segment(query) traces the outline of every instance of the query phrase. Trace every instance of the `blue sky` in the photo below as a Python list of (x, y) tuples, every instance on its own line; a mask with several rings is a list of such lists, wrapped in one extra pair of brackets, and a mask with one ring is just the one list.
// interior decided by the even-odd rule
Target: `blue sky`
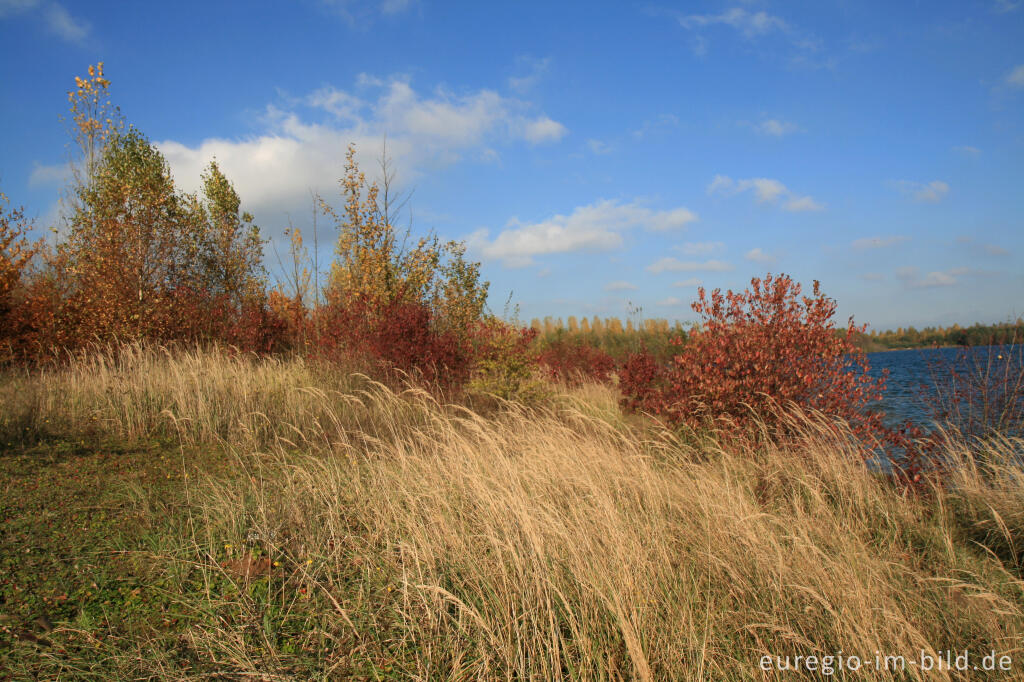
[[(310, 235), (310, 192), (340, 203), (336, 185), (349, 141), (357, 144), (363, 169), (372, 170), (385, 134), (401, 187), (411, 190), (412, 229), (466, 241), (492, 284), (491, 305), (499, 314), (510, 292), (523, 317), (627, 314), (630, 301), (647, 316), (689, 320), (697, 286), (743, 288), (754, 275), (783, 271), (808, 284), (817, 278), (846, 315), (879, 327), (1001, 321), (1024, 313), (1024, 1), (960, 0), (952, 2), (752, 1), (673, 3), (433, 3), (428, 0), (140, 3), (0, 0), (0, 188), (44, 225), (55, 219), (67, 154), (66, 93), (90, 63), (104, 60), (115, 104), (167, 155), (179, 187), (193, 192), (203, 166), (215, 156), (268, 236), (278, 243), (289, 220)], [(331, 243), (331, 226), (320, 220), (320, 241)]]

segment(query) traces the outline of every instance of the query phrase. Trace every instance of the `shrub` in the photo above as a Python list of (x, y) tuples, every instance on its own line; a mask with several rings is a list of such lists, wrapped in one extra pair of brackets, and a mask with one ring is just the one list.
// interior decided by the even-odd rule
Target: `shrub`
[(472, 350), (467, 340), (449, 329), (443, 329), (435, 323), (433, 311), (424, 304), (399, 298), (383, 301), (353, 295), (332, 300), (318, 312), (313, 350), (329, 360), (346, 364), (359, 364), (379, 378), (393, 378), (396, 371), (423, 381), (426, 385), (446, 391), (461, 389), (469, 377)]
[(505, 400), (513, 400), (525, 404), (537, 403), (547, 397), (548, 391), (544, 383), (536, 374), (537, 360), (533, 345), (537, 335), (537, 330), (509, 324), (495, 317), (489, 317), (477, 323), (472, 337), (474, 350), (474, 371), (468, 388), (474, 393), (492, 395)]
[[(0, 344), (9, 344), (15, 339), (15, 329), (21, 325), (16, 325), (16, 297), (23, 296), (22, 287), (23, 275), (39, 245), (29, 245), (26, 235), (31, 226), (25, 218), (22, 208), (11, 210), (7, 196), (0, 192)], [(0, 349), (0, 359), (11, 351)]]
[(578, 338), (559, 338), (548, 344), (539, 354), (538, 361), (548, 378), (572, 385), (578, 385), (584, 380), (592, 380), (600, 382), (609, 382), (616, 368), (615, 360), (606, 352), (589, 344)]
[(875, 445), (883, 434), (879, 414), (866, 411), (869, 404), (880, 398), (886, 380), (869, 378), (866, 355), (852, 345), (852, 337), (858, 330), (851, 319), (843, 333), (837, 334), (834, 323), (835, 302), (821, 293), (818, 281), (814, 281), (813, 296), (801, 296), (801, 286), (785, 275), (774, 277), (770, 274), (763, 279), (753, 278), (750, 289), (739, 293), (714, 290), (709, 297), (702, 287), (692, 308), (702, 318), (685, 345), (681, 341), (671, 364), (660, 364), (644, 352), (630, 357), (619, 374), (626, 408), (651, 412), (672, 424), (699, 428), (709, 426), (742, 431), (759, 420), (777, 426), (781, 423), (771, 417), (788, 403), (848, 420), (856, 433)]

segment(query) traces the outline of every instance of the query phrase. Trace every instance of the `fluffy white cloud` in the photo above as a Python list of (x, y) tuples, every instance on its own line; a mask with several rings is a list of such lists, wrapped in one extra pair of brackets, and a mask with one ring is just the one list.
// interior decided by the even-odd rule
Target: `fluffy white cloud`
[(702, 280), (695, 277), (691, 277), (686, 279), (674, 282), (673, 281), (672, 287), (696, 287), (701, 286)]
[(724, 175), (716, 175), (707, 188), (707, 193), (731, 196), (749, 191), (753, 192), (758, 203), (767, 204), (776, 204), (781, 197), (786, 199), (781, 205), (784, 210), (794, 212), (814, 211), (821, 210), (825, 207), (810, 196), (800, 196), (794, 193), (778, 180), (767, 178), (755, 178), (736, 180)]
[(1012, 87), (1024, 87), (1024, 64), (1021, 64), (1012, 69), (1006, 76), (1006, 83)]
[(752, 262), (763, 264), (771, 264), (777, 261), (777, 257), (776, 256), (766, 252), (759, 247), (750, 250), (744, 255), (745, 259)]
[(903, 180), (894, 182), (894, 186), (901, 192), (920, 202), (935, 203), (941, 200), (949, 191), (950, 187), (945, 181), (936, 180), (926, 183)]
[(538, 223), (524, 223), (513, 217), (506, 226), (492, 241), (487, 230), (478, 230), (467, 240), (470, 248), (485, 258), (499, 260), (509, 267), (521, 267), (531, 264), (535, 256), (549, 254), (590, 250), (599, 251), (616, 249), (622, 246), (622, 231), (638, 228), (654, 231), (661, 231), (684, 228), (687, 224), (697, 219), (696, 215), (684, 208), (677, 208), (666, 211), (654, 211), (635, 202), (623, 204), (607, 199), (590, 205), (578, 207), (569, 215), (557, 215)]
[(557, 141), (567, 134), (568, 130), (565, 126), (545, 116), (529, 121), (524, 121), (523, 124), (522, 136), (528, 141), (535, 144), (551, 141)]
[(626, 281), (620, 281), (614, 281), (610, 282), (604, 286), (604, 290), (609, 292), (618, 291), (624, 291), (637, 290), (638, 287)]
[(399, 173), (399, 183), (408, 182), (424, 172), (468, 158), (486, 159), (498, 154), (490, 145), (523, 141), (532, 144), (552, 141), (565, 134), (565, 127), (545, 115), (532, 114), (530, 104), (487, 89), (457, 94), (442, 88), (426, 93), (416, 91), (408, 81), (397, 77), (386, 80), (361, 73), (353, 90), (323, 87), (303, 97), (289, 100), (286, 108), (268, 106), (262, 133), (246, 139), (209, 138), (191, 146), (170, 139), (156, 143), (168, 160), (178, 185), (188, 191), (198, 190), (201, 171), (214, 157), (235, 185), (247, 210), (254, 212), (261, 224), (280, 227), (286, 215), (304, 215), (310, 207), (310, 191), (322, 192), (329, 198), (341, 173), (348, 144), (355, 143), (358, 164), (372, 176), (386, 134), (387, 151)]
[(657, 302), (657, 304), (661, 306), (672, 307), (676, 307), (684, 305), (688, 302), (680, 298), (676, 297), (668, 297)]
[(854, 240), (851, 245), (854, 249), (861, 250), (884, 248), (894, 246), (908, 241), (910, 237), (899, 235), (897, 236), (879, 236)]
[(650, 273), (657, 274), (668, 271), (675, 272), (720, 272), (731, 271), (734, 267), (730, 264), (721, 260), (693, 261), (682, 261), (673, 257), (665, 257), (660, 259), (646, 268)]

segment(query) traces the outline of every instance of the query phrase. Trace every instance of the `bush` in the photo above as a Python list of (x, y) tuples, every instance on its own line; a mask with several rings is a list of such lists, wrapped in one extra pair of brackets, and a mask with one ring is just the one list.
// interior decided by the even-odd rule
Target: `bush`
[(774, 277), (770, 274), (763, 279), (753, 278), (749, 289), (741, 293), (699, 290), (699, 298), (691, 307), (702, 318), (685, 345), (678, 341), (679, 350), (670, 364), (660, 364), (646, 353), (631, 355), (619, 373), (625, 408), (655, 414), (673, 425), (684, 425), (696, 429), (710, 426), (742, 431), (759, 421), (779, 427), (782, 423), (772, 415), (788, 404), (848, 420), (856, 434), (875, 444), (884, 435), (879, 414), (866, 411), (869, 404), (880, 398), (886, 380), (869, 378), (866, 355), (854, 347), (851, 339), (858, 330), (851, 319), (843, 333), (838, 333), (832, 320), (837, 305), (823, 294), (815, 280), (812, 296), (801, 296), (801, 286), (785, 275)]
[(355, 295), (339, 299), (334, 299), (317, 314), (313, 351), (336, 363), (361, 365), (365, 370), (381, 379), (394, 379), (396, 371), (423, 381), (427, 385), (448, 391), (461, 389), (469, 377), (472, 349), (467, 340), (449, 329), (444, 329), (435, 323), (433, 311), (427, 305), (398, 298), (383, 301)]
[(547, 397), (549, 392), (543, 382), (536, 374), (537, 358), (533, 346), (537, 334), (536, 330), (509, 324), (495, 317), (487, 317), (474, 327), (472, 338), (474, 351), (474, 370), (469, 386), (470, 391), (479, 394), (492, 395), (505, 400), (512, 400), (525, 404), (537, 403)]
[(609, 381), (616, 368), (616, 363), (608, 353), (577, 338), (568, 339), (560, 338), (548, 344), (540, 353), (537, 360), (549, 379), (576, 386), (586, 379), (604, 383)]

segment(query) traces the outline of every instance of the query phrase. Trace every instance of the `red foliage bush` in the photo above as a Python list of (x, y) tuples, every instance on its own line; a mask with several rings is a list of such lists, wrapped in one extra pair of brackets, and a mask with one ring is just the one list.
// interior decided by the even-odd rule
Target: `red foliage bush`
[(694, 428), (708, 426), (744, 430), (756, 418), (771, 423), (773, 411), (790, 404), (848, 420), (857, 435), (878, 439), (885, 435), (878, 414), (866, 411), (869, 404), (880, 398), (886, 380), (868, 377), (866, 356), (851, 343), (857, 329), (851, 320), (845, 330), (837, 330), (832, 320), (837, 305), (823, 294), (815, 280), (812, 296), (801, 296), (801, 287), (788, 276), (752, 278), (750, 289), (739, 293), (715, 290), (708, 296), (702, 287), (692, 308), (702, 320), (685, 345), (679, 342), (679, 352), (666, 367), (644, 353), (630, 357), (619, 372), (625, 408), (653, 413), (674, 425), (684, 424)]
[(548, 378), (571, 385), (577, 385), (587, 379), (602, 382), (609, 382), (616, 368), (615, 360), (607, 353), (578, 339), (569, 340), (557, 339), (548, 344), (539, 354), (537, 360)]
[(284, 351), (291, 346), (288, 323), (262, 298), (253, 298), (239, 303), (233, 302), (228, 295), (213, 295), (206, 291), (183, 287), (170, 293), (162, 301), (152, 325), (160, 333), (147, 335), (159, 341), (215, 341), (232, 346), (241, 351), (265, 354)]
[(388, 302), (373, 301), (365, 297), (352, 296), (342, 300), (332, 301), (320, 311), (315, 324), (313, 350), (329, 360), (363, 364), (380, 378), (393, 378), (396, 371), (417, 377), (428, 385), (447, 390), (460, 389), (469, 378), (472, 356), (471, 343), (451, 330), (440, 329), (435, 323), (433, 311), (425, 304), (394, 299)]

